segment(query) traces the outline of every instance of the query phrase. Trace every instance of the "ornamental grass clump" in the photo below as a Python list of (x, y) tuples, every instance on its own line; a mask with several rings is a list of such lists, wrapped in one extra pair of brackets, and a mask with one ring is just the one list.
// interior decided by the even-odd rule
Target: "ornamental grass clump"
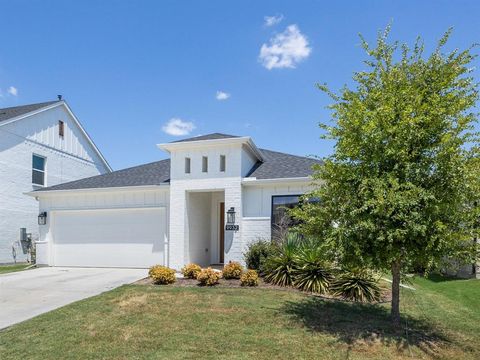
[(185, 265), (181, 270), (182, 273), (185, 278), (190, 279), (196, 279), (198, 275), (201, 271), (202, 270), (200, 266), (196, 264), (192, 263)]
[(340, 297), (346, 300), (358, 302), (377, 302), (382, 300), (382, 290), (379, 284), (379, 280), (372, 271), (362, 269), (360, 270), (350, 270), (344, 271), (337, 276), (330, 289), (332, 295)]
[(225, 265), (222, 272), (223, 274), (223, 278), (226, 279), (240, 279), (244, 269), (242, 265), (238, 262), (234, 262), (230, 261), (229, 263)]
[(240, 278), (240, 282), (241, 286), (247, 286), (251, 287), (258, 286), (259, 278), (257, 271), (253, 270), (248, 270), (242, 274)]
[(159, 265), (155, 265), (150, 268), (148, 273), (150, 278), (152, 279), (155, 284), (159, 284), (163, 285), (175, 283), (176, 279), (175, 272), (175, 270), (169, 268), (164, 266)]
[(222, 273), (213, 269), (209, 267), (206, 269), (202, 269), (200, 273), (197, 275), (197, 279), (202, 286), (212, 286), (217, 285), (222, 275)]

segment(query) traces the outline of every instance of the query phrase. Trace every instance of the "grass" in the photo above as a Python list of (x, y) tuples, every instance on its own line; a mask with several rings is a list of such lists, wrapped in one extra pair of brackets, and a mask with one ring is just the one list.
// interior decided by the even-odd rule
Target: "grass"
[(402, 308), (407, 329), (398, 332), (391, 328), (388, 315), (389, 304), (365, 305), (327, 300), (289, 291), (248, 288), (213, 288), (129, 285), (61, 308), (0, 332), (0, 359), (158, 359), (284, 359), (480, 359), (480, 345), (477, 340), (480, 324), (480, 281), (472, 280), (447, 281), (440, 278), (428, 279), (415, 279), (413, 285), (417, 290), (402, 290)]
[(12, 272), (21, 271), (27, 268), (31, 264), (27, 264), (24, 263), (20, 264), (4, 265), (0, 265), (0, 274), (3, 274)]

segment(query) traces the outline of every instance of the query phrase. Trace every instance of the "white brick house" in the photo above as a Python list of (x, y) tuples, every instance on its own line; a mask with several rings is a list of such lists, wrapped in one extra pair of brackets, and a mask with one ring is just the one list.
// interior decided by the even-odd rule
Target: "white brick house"
[(67, 105), (63, 100), (0, 109), (0, 263), (14, 262), (13, 251), (17, 256), (17, 261), (22, 261), (26, 259), (20, 239), (20, 228), (26, 228), (33, 238), (38, 238), (38, 202), (31, 197), (25, 196), (26, 192), (57, 184), (104, 173), (111, 172), (110, 167)]
[[(40, 239), (37, 245), (37, 260), (41, 265), (60, 266), (146, 267), (156, 264), (163, 264), (179, 270), (185, 263), (194, 262), (203, 266), (227, 262), (231, 260), (243, 261), (243, 253), (248, 243), (259, 238), (270, 238), (272, 229), (284, 210), (284, 205), (297, 204), (299, 196), (307, 191), (311, 185), (312, 166), (317, 160), (257, 148), (250, 137), (240, 137), (216, 133), (159, 145), (159, 148), (171, 154), (169, 159), (42, 189), (29, 193), (40, 201), (40, 211), (47, 213), (46, 225), (40, 225)], [(235, 223), (229, 223), (227, 212), (230, 208), (235, 214)]]

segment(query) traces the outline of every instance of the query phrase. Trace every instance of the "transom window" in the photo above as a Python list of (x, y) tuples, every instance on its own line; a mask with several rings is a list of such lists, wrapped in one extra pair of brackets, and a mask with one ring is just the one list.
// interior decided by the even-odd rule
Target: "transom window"
[(220, 155), (220, 172), (225, 172), (226, 170), (226, 156), (224, 155)]
[(45, 184), (45, 172), (46, 158), (35, 154), (33, 154), (32, 159), (32, 183), (35, 185), (44, 186)]
[(206, 173), (207, 171), (208, 173), (208, 158), (207, 156), (203, 156), (202, 159), (202, 172)]

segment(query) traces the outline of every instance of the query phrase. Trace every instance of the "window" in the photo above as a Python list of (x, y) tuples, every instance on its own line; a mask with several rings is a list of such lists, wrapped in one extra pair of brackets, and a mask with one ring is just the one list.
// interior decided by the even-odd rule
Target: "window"
[(220, 155), (220, 172), (225, 172), (226, 170), (226, 156), (224, 155)]
[(203, 156), (202, 159), (202, 172), (206, 173), (207, 171), (208, 173), (208, 158), (207, 156)]
[(64, 136), (64, 122), (60, 120), (59, 119), (58, 125), (59, 123), (59, 136), (63, 138)]
[(272, 239), (281, 239), (285, 234), (289, 227), (295, 225), (295, 223), (287, 214), (287, 209), (293, 208), (299, 205), (300, 199), (300, 195), (283, 195), (279, 196), (272, 196), (271, 223), (271, 229)]
[(45, 170), (46, 158), (38, 155), (33, 154), (32, 161), (32, 183), (35, 185), (45, 186)]
[(191, 172), (191, 159), (187, 157), (185, 159), (185, 172), (186, 174), (190, 174)]

